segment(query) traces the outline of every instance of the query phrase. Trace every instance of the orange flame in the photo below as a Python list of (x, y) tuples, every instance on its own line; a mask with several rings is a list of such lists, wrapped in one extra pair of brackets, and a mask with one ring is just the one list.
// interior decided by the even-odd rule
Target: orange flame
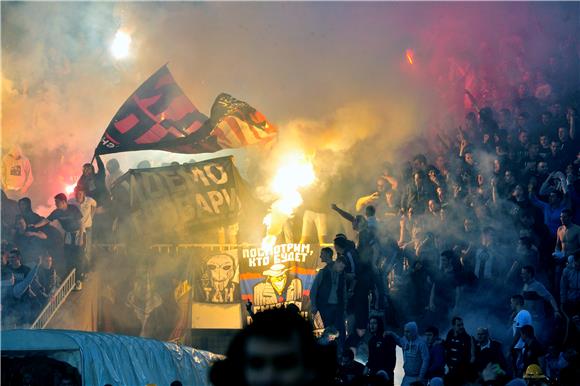
[(406, 58), (409, 64), (413, 65), (414, 63), (414, 54), (413, 50), (409, 49), (407, 49), (405, 53), (406, 54)]

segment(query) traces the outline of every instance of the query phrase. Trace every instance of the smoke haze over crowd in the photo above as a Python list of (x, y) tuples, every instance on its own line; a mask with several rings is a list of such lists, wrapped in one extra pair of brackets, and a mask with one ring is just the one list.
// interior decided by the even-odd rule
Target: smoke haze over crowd
[[(580, 2), (444, 2), (1, 2), (2, 95), (2, 153), (18, 144), (32, 164), (34, 184), (19, 191), (32, 198), (32, 210), (44, 216), (54, 209), (53, 196), (77, 185), (83, 190), (94, 184), (95, 211), (93, 256), (83, 296), (99, 298), (108, 317), (105, 330), (145, 336), (176, 336), (196, 325), (187, 319), (205, 312), (190, 312), (185, 294), (190, 290), (210, 297), (212, 276), (202, 267), (211, 257), (197, 247), (236, 248), (230, 257), (220, 255), (224, 273), (256, 279), (277, 274), (274, 265), (252, 273), (232, 257), (247, 244), (257, 245), (266, 238), (297, 245), (326, 244), (341, 233), (358, 242), (334, 244), (337, 258), (356, 251), (350, 270), (357, 283), (374, 283), (346, 308), (361, 304), (385, 314), (385, 323), (393, 330), (414, 319), (422, 332), (431, 323), (445, 332), (453, 315), (461, 315), (470, 334), (484, 326), (505, 343), (512, 340), (509, 296), (523, 291), (522, 267), (535, 264), (538, 278), (556, 298), (560, 297), (558, 275), (566, 262), (559, 232), (564, 208), (572, 207), (578, 224), (580, 180), (577, 125), (580, 102)], [(166, 62), (176, 82), (199, 111), (209, 116), (216, 95), (227, 93), (248, 103), (278, 127), (277, 138), (269, 143), (204, 154), (180, 154), (158, 151), (134, 151), (103, 155), (104, 162), (117, 158), (124, 173), (146, 159), (154, 167), (234, 155), (229, 161), (134, 171), (129, 178), (100, 174), (97, 180), (79, 181), (83, 164), (90, 161), (106, 127), (129, 96)], [(14, 218), (1, 224), (13, 234), (17, 247), (26, 251), (29, 225), (13, 200)], [(239, 317), (247, 298), (216, 279), (217, 299), (227, 292), (237, 313), (208, 315), (228, 323)], [(117, 59), (109, 49), (119, 30), (132, 38), (127, 58)], [(60, 311), (63, 319), (81, 319), (72, 309)], [(351, 309), (357, 330), (368, 323)], [(150, 324), (144, 311), (150, 306), (157, 311)], [(152, 331), (166, 315), (170, 320), (161, 331)], [(308, 274), (314, 277), (318, 254)], [(11, 175), (21, 177), (19, 167)], [(115, 309), (137, 310), (135, 314)]]
[[(436, 100), (439, 91), (456, 87), (456, 67), (486, 63), (495, 68), (494, 58), (500, 50), (515, 49), (508, 56), (517, 57), (517, 47), (526, 48), (529, 67), (534, 68), (555, 50), (550, 39), (578, 35), (578, 3), (443, 4), (375, 3), (69, 3), (25, 3), (3, 3), (2, 43), (3, 149), (14, 143), (21, 144), (34, 166), (78, 164), (90, 159), (102, 132), (115, 112), (136, 87), (160, 66), (168, 62), (178, 83), (198, 108), (207, 114), (215, 96), (222, 91), (229, 92), (253, 104), (280, 127), (281, 138), (289, 136), (313, 147), (340, 150), (341, 156), (353, 143), (372, 137), (373, 146), (388, 158), (392, 151), (418, 134), (427, 132), (429, 118), (443, 107)], [(180, 156), (164, 153), (133, 153), (119, 156), (123, 170), (134, 167), (140, 159), (154, 160), (154, 165), (173, 160), (185, 161), (200, 156)], [(128, 32), (133, 42), (129, 59), (117, 61), (110, 55), (109, 46), (118, 28)], [(413, 49), (417, 61), (410, 66), (405, 59), (405, 49)], [(66, 173), (76, 173), (79, 166), (66, 165)], [(64, 160), (55, 164), (58, 153)], [(359, 165), (366, 165), (358, 154)]]

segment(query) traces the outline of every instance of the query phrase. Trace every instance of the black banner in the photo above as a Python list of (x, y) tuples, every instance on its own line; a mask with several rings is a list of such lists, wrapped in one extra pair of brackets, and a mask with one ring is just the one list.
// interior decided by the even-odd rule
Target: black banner
[(163, 237), (166, 240), (191, 239), (191, 231), (227, 225), (235, 221), (242, 205), (239, 196), (239, 187), (241, 179), (230, 157), (225, 157), (196, 163), (157, 168), (131, 170), (118, 180), (112, 190), (115, 212), (120, 221), (120, 227), (130, 226), (134, 233)]

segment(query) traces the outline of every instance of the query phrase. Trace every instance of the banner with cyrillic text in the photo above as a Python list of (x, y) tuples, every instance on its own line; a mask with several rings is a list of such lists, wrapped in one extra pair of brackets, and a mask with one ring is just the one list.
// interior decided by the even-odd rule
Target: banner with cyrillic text
[(243, 247), (239, 249), (240, 285), (242, 302), (246, 303), (249, 299), (253, 304), (253, 311), (257, 312), (267, 309), (293, 304), (299, 308), (304, 317), (308, 317), (310, 309), (310, 292), (316, 273), (316, 269), (319, 259), (319, 245), (311, 244), (295, 244), (290, 243), (276, 245), (270, 249), (264, 249), (260, 247)]
[(229, 156), (201, 162), (156, 168), (131, 170), (118, 180), (112, 190), (114, 206), (114, 214), (119, 218), (119, 228), (130, 226), (133, 234), (146, 235), (163, 240), (193, 240), (197, 234), (215, 227), (226, 227), (235, 223), (240, 211), (239, 187), (240, 177)]

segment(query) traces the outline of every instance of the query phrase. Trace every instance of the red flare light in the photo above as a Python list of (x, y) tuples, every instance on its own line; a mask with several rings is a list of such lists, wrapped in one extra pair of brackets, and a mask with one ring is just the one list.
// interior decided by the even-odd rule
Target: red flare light
[(408, 49), (405, 51), (405, 55), (407, 60), (409, 64), (413, 65), (414, 63), (414, 54), (413, 50), (409, 49)]

